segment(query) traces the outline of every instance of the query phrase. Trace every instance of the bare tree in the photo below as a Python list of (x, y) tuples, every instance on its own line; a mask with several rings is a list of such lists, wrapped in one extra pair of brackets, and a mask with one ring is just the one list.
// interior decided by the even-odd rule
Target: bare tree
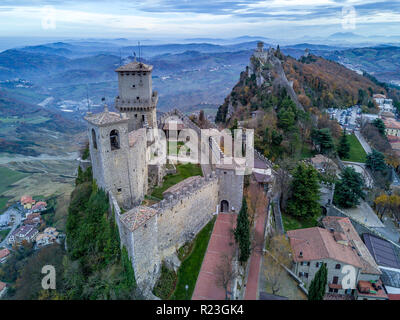
[(258, 216), (263, 213), (263, 210), (266, 210), (268, 204), (268, 200), (264, 190), (259, 184), (254, 181), (251, 181), (246, 191), (248, 207), (248, 211), (250, 226), (253, 226)]
[(288, 240), (285, 235), (274, 235), (270, 240), (268, 253), (265, 257), (264, 260), (266, 267), (264, 271), (264, 274), (267, 280), (271, 287), (272, 293), (275, 294), (281, 289), (281, 278), (283, 273), (286, 272), (282, 265), (289, 267), (291, 262), (291, 249), (290, 244)]
[(229, 290), (231, 283), (235, 278), (237, 274), (232, 265), (233, 256), (234, 255), (225, 253), (220, 255), (220, 263), (216, 266), (215, 273), (217, 277), (216, 282), (217, 286), (224, 289), (225, 293), (225, 300), (228, 300), (228, 296)]
[(280, 193), (280, 199), (281, 207), (285, 209), (290, 193), (290, 184), (292, 177), (291, 179), (290, 170), (294, 169), (295, 163), (295, 162), (290, 159), (284, 159), (278, 163), (279, 167), (276, 171), (275, 178), (275, 183), (276, 193)]

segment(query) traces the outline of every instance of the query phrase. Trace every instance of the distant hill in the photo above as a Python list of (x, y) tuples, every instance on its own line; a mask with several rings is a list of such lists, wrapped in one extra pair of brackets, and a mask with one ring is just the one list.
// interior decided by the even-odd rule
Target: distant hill
[(387, 46), (382, 46), (350, 49), (344, 50), (338, 50), (328, 53), (322, 54), (325, 58), (349, 65), (357, 69), (373, 74), (378, 80), (390, 82), (392, 80), (396, 80), (400, 81), (400, 46)]
[(3, 89), (0, 98), (0, 124), (1, 128), (0, 135), (0, 150), (3, 152), (28, 156), (37, 156), (43, 153), (48, 154), (59, 154), (59, 152), (67, 152), (68, 148), (64, 148), (68, 138), (80, 132), (83, 128), (82, 124), (62, 113), (23, 101), (15, 99), (14, 95)]

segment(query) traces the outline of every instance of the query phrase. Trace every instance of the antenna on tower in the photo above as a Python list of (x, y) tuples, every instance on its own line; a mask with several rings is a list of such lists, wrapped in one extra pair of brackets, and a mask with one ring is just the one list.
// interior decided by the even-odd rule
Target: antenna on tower
[(139, 62), (141, 62), (141, 54), (140, 41), (138, 41), (138, 45), (139, 57)]
[(122, 58), (121, 49), (119, 49), (120, 59), (120, 67), (122, 64)]
[(87, 107), (89, 113), (90, 111), (90, 106), (89, 99), (88, 88), (88, 84), (86, 84), (86, 88), (87, 98)]

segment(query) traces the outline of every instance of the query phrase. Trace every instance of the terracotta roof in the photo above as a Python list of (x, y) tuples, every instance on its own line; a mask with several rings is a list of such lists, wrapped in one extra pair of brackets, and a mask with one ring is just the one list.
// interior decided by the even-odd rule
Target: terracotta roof
[(36, 210), (40, 208), (46, 207), (47, 205), (47, 203), (42, 201), (40, 201), (36, 203), (32, 208), (32, 210)]
[(143, 206), (138, 206), (125, 213), (121, 215), (121, 221), (132, 231), (136, 230), (136, 229), (147, 222), (150, 218), (154, 216), (157, 212), (155, 209), (149, 207)]
[(119, 114), (115, 112), (111, 112), (107, 110), (104, 110), (106, 111), (100, 113), (94, 114), (88, 114), (83, 118), (87, 121), (95, 125), (103, 125), (111, 123), (127, 122), (129, 120), (121, 114)]
[(0, 250), (0, 259), (1, 259), (9, 255), (10, 253), (11, 252), (7, 249), (4, 249)]
[(349, 246), (341, 244), (335, 241), (332, 233), (325, 229), (317, 227), (303, 229), (291, 230), (287, 232), (293, 252), (293, 259), (297, 262), (326, 259), (331, 259), (352, 265), (357, 267), (362, 268), (362, 264), (356, 252)]
[(148, 72), (152, 71), (153, 67), (152, 65), (148, 65), (141, 62), (137, 62), (135, 61), (119, 67), (115, 70), (116, 72), (131, 71), (143, 71)]
[(0, 291), (1, 291), (7, 286), (6, 283), (0, 281)]
[(385, 100), (386, 96), (385, 95), (379, 94), (375, 94), (374, 93), (373, 98), (384, 98)]
[(23, 205), (27, 203), (33, 203), (36, 201), (34, 200), (33, 200), (31, 196), (28, 196), (24, 195), (26, 196), (22, 196), (20, 201)]
[(323, 226), (327, 229), (334, 229), (335, 235), (340, 233), (343, 240), (347, 239), (349, 247), (355, 247), (354, 253), (357, 255), (363, 266), (361, 272), (371, 274), (381, 274), (377, 264), (369, 251), (367, 247), (361, 239), (352, 224), (349, 218), (339, 217), (327, 216), (322, 219)]
[(386, 128), (389, 129), (400, 129), (400, 122), (399, 122), (394, 119), (390, 119), (390, 118), (388, 119), (384, 119), (383, 121), (384, 123)]
[[(358, 295), (365, 297), (369, 297), (382, 298), (388, 299), (388, 296), (383, 288), (382, 283), (379, 279), (376, 283), (375, 289), (373, 286), (371, 282), (367, 281), (360, 280), (358, 283), (357, 287), (357, 291)], [(379, 287), (380, 289), (377, 288)]]
[(400, 300), (400, 294), (388, 294), (389, 300)]

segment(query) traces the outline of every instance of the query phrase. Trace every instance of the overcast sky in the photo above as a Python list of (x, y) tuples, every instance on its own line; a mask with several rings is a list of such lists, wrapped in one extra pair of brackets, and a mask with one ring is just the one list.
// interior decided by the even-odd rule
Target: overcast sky
[(49, 0), (32, 0), (28, 1), (10, 0), (0, 0), (0, 36), (81, 37), (119, 37), (142, 38), (181, 38), (204, 37), (225, 38), (246, 35), (254, 35), (275, 38), (298, 38), (304, 36), (325, 36), (338, 32), (352, 32), (363, 35), (400, 35), (400, 1), (358, 0), (271, 0), (267, 1), (245, 0), (215, 0), (211, 1), (197, 0), (147, 0), (135, 1), (69, 0), (65, 1)]

